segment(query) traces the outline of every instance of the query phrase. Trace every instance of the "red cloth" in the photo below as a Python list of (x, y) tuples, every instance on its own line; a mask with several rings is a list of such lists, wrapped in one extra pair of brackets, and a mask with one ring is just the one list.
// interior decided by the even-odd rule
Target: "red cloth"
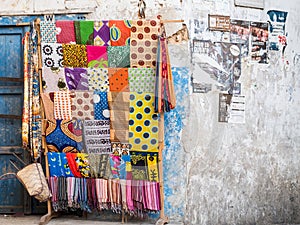
[(76, 43), (75, 30), (74, 25), (74, 21), (56, 21), (56, 25), (57, 35), (56, 34), (57, 39), (57, 43), (69, 43), (73, 42)]

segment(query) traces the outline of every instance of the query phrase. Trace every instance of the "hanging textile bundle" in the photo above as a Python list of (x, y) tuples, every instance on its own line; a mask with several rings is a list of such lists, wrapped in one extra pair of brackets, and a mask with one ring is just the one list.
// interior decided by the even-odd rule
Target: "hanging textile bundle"
[(164, 112), (169, 112), (170, 110), (175, 108), (176, 103), (176, 99), (175, 97), (173, 81), (171, 69), (169, 56), (168, 51), (167, 40), (163, 35), (158, 37), (157, 57), (156, 64), (156, 72), (155, 95), (155, 112), (159, 113)]

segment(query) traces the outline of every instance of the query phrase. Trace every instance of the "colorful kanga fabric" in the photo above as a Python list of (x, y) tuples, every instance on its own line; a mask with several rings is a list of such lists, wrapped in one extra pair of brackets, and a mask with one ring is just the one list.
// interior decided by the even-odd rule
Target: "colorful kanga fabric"
[(119, 171), (120, 173), (119, 169), (121, 162), (121, 158), (120, 156), (111, 154), (110, 157), (110, 164), (111, 168), (112, 178), (119, 178)]
[(44, 93), (46, 93), (58, 91), (64, 91), (68, 89), (66, 82), (64, 70), (63, 68), (57, 68), (53, 67), (51, 68), (47, 67), (43, 67), (42, 69), (43, 89)]
[(87, 45), (87, 55), (88, 67), (105, 68), (109, 67), (108, 66), (108, 62), (107, 47), (105, 46), (95, 46)]
[(121, 155), (121, 162), (119, 168), (119, 175), (120, 179), (132, 179), (132, 171), (131, 160), (131, 156), (129, 155)]
[(62, 46), (61, 44), (53, 43), (43, 43), (41, 44), (42, 48), (42, 55), (43, 67), (63, 67), (63, 53)]
[(108, 56), (108, 66), (111, 68), (126, 68), (130, 67), (130, 47), (128, 46), (109, 46), (108, 48), (107, 46)]
[(94, 102), (95, 118), (97, 120), (109, 120), (110, 116), (109, 110), (108, 107), (107, 92), (94, 91), (94, 95), (93, 98)]
[(109, 87), (110, 91), (115, 92), (129, 92), (128, 75), (128, 69), (126, 68), (110, 68), (108, 69), (109, 79)]
[(86, 153), (77, 153), (77, 157), (76, 155), (75, 161), (80, 172), (82, 177), (89, 177), (90, 173), (90, 168), (88, 158), (88, 154)]
[(71, 113), (71, 103), (70, 92), (68, 91), (61, 91), (57, 92), (54, 92), (54, 119), (63, 120), (69, 120), (72, 118)]
[(65, 68), (65, 77), (68, 87), (69, 90), (88, 90), (88, 80), (87, 69), (85, 68)]
[(89, 45), (93, 45), (94, 43), (94, 21), (75, 21), (74, 23), (75, 29), (76, 43), (78, 44)]
[(157, 40), (157, 35), (159, 34), (160, 24), (158, 20), (138, 20), (132, 22), (131, 32), (131, 36), (130, 51), (131, 55), (130, 57), (131, 67), (150, 67), (154, 68), (156, 65)]
[(64, 58), (63, 65), (66, 67), (87, 67), (87, 58), (86, 45), (72, 44), (62, 44), (63, 52), (63, 60)]
[(72, 112), (72, 118), (74, 119), (93, 120), (94, 118), (94, 109), (93, 92), (85, 91), (86, 92), (80, 91), (73, 91), (71, 92), (72, 104), (71, 108)]
[(131, 20), (110, 20), (109, 22), (110, 32), (110, 36), (111, 46), (119, 46), (130, 45), (131, 24)]
[(109, 159), (110, 155), (109, 154), (105, 154), (89, 153), (89, 160), (91, 177), (100, 178), (105, 178), (107, 179), (111, 177), (111, 171)]
[(129, 110), (129, 92), (108, 92), (108, 101), (110, 113), (110, 124), (111, 128), (110, 135), (111, 142), (115, 142), (128, 143), (128, 132)]
[(87, 152), (88, 153), (109, 154), (111, 153), (110, 132), (110, 124), (109, 120), (85, 120), (84, 123), (84, 132), (85, 148)]
[(75, 126), (78, 126), (79, 121), (65, 120), (47, 120), (46, 129), (45, 131), (46, 135), (46, 141), (47, 147), (49, 152), (79, 152), (81, 151), (83, 147), (82, 138), (82, 130), (79, 129)]
[(69, 167), (68, 162), (66, 157), (66, 153), (48, 152), (47, 155), (50, 173), (50, 177), (74, 177)]
[(103, 21), (95, 21), (94, 24), (94, 45), (97, 46), (110, 46), (110, 36), (109, 21), (105, 20), (101, 20)]
[(56, 27), (54, 22), (52, 21), (41, 21), (40, 23), (41, 41), (43, 43), (55, 43), (57, 42), (56, 33)]
[(104, 68), (88, 68), (87, 70), (88, 78), (89, 90), (92, 91), (99, 91), (106, 92), (110, 89), (109, 88), (108, 69)]
[(158, 152), (149, 152), (131, 151), (130, 154), (131, 154), (132, 178), (135, 180), (146, 180), (158, 182), (159, 180), (158, 158)]
[(61, 20), (63, 21), (56, 21), (56, 29), (57, 35), (56, 33), (57, 43), (69, 44), (67, 43), (76, 43), (75, 33), (74, 22), (75, 21), (65, 21)]
[(147, 92), (154, 93), (155, 89), (155, 72), (153, 68), (129, 68), (128, 70), (129, 88), (131, 92)]
[(129, 141), (132, 150), (153, 151), (158, 151), (158, 122), (159, 118), (158, 114), (154, 113), (154, 95), (151, 93), (142, 93), (130, 92), (130, 109), (129, 132)]

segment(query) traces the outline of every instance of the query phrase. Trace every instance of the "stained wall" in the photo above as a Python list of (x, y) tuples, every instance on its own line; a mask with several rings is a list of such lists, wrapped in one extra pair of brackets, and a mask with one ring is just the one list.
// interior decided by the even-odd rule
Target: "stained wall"
[[(299, 16), (300, 6), (299, 1), (265, 0), (264, 10), (250, 8), (236, 7), (233, 0), (172, 0), (145, 0), (147, 5), (146, 17), (151, 18), (160, 13), (164, 19), (184, 19), (187, 25), (191, 19), (206, 19), (208, 14), (228, 15), (234, 18), (257, 21), (267, 21), (267, 11), (271, 9), (288, 12), (286, 27), (288, 43), (284, 56), (280, 51), (270, 51), (270, 61), (268, 65), (253, 64), (245, 60), (242, 64), (242, 74), (240, 79), (242, 86), (242, 94), (246, 97), (245, 124), (218, 123), (219, 90), (215, 89), (207, 93), (192, 93), (191, 76), (201, 80), (205, 75), (193, 60), (191, 52), (191, 41), (169, 46), (178, 102), (176, 110), (166, 115), (165, 121), (166, 133), (164, 158), (165, 211), (172, 221), (190, 224), (289, 224), (300, 223), (300, 197), (299, 193), (300, 165), (300, 122), (299, 124), (300, 106), (300, 45), (298, 41), (300, 34)], [(0, 15), (15, 15), (89, 12), (88, 19), (110, 19), (137, 18), (137, 0), (116, 0), (112, 1), (92, 0), (28, 0), (24, 1), (6, 0), (1, 4)], [(181, 28), (181, 23), (166, 24), (167, 33), (171, 34)], [(189, 34), (193, 36), (191, 29)], [(207, 39), (211, 38), (207, 33)]]

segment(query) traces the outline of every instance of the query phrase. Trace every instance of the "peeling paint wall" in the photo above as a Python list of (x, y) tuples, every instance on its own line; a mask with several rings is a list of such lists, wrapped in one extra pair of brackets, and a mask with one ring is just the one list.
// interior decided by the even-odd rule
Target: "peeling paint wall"
[[(191, 74), (202, 76), (202, 72), (191, 64), (190, 43), (183, 43), (176, 45), (170, 45), (171, 58), (178, 101), (178, 108), (166, 116), (166, 146), (164, 153), (165, 209), (167, 215), (174, 221), (190, 224), (283, 224), (300, 223), (300, 152), (300, 125), (299, 121), (300, 109), (300, 46), (299, 42), (300, 32), (299, 0), (265, 0), (265, 10), (239, 7), (234, 7), (234, 0), (182, 0), (154, 0), (150, 1), (144, 0), (147, 4), (146, 17), (150, 18), (160, 14), (166, 19), (185, 19), (186, 24), (191, 19), (206, 19), (208, 14), (228, 15), (232, 18), (259, 21), (267, 21), (267, 10), (274, 9), (288, 12), (286, 27), (288, 34), (288, 44), (283, 61), (280, 52), (271, 52), (269, 65), (251, 64), (247, 62), (242, 63), (242, 93), (246, 98), (246, 124), (230, 124), (218, 122), (218, 104), (219, 91), (215, 90), (205, 94), (192, 93), (190, 85)], [(26, 1), (8, 0), (2, 3), (0, 15), (57, 13), (70, 12), (90, 12), (88, 19), (110, 19), (137, 18), (137, 8), (138, 0), (116, 0), (112, 1), (92, 0), (30, 0)], [(181, 28), (181, 24), (166, 24), (167, 33), (171, 34)]]

